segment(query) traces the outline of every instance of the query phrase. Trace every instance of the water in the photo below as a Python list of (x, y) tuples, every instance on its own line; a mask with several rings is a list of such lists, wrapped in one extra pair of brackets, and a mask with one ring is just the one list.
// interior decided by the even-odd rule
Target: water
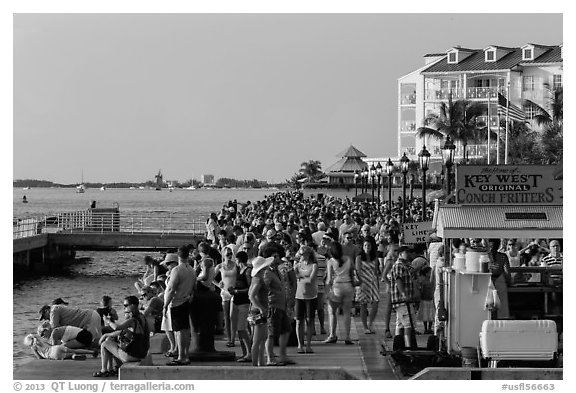
[[(145, 268), (142, 262), (145, 252), (78, 252), (75, 262), (64, 275), (33, 278), (13, 284), (13, 358), (15, 368), (32, 356), (22, 343), (24, 335), (35, 332), (38, 325), (38, 310), (42, 306), (61, 296), (73, 306), (91, 309), (97, 308), (102, 295), (110, 295), (118, 311), (122, 300), (125, 296), (136, 293), (133, 283)], [(96, 189), (89, 189), (83, 194), (77, 194), (74, 189), (39, 188), (26, 190), (15, 188), (13, 192), (13, 217), (49, 214), (86, 209), (94, 199), (97, 203), (97, 207), (111, 207), (115, 203), (119, 204), (120, 212), (136, 212), (160, 210), (195, 213), (205, 216), (214, 211), (218, 211), (230, 200), (236, 199), (241, 202), (262, 200), (266, 195), (277, 191), (258, 189), (196, 190), (174, 190), (174, 192), (149, 190), (110, 189), (103, 191)], [(341, 190), (323, 190), (305, 191), (306, 194), (324, 193), (339, 197), (354, 196), (354, 189), (348, 192)], [(27, 196), (28, 204), (22, 203), (22, 195)]]

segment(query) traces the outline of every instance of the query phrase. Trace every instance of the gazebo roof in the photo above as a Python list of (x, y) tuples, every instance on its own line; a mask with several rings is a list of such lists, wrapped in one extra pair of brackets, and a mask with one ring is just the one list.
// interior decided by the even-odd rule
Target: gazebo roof
[(352, 145), (349, 146), (349, 147), (337, 155), (337, 157), (341, 157), (356, 158), (366, 157), (367, 156)]
[(367, 163), (362, 160), (361, 158), (357, 157), (344, 157), (326, 169), (324, 173), (335, 172), (349, 172), (360, 171), (367, 167)]

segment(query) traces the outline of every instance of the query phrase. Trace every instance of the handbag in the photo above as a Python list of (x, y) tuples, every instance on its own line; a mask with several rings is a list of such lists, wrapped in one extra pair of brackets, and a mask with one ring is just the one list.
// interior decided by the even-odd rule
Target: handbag
[[(144, 358), (148, 352), (149, 346), (149, 341), (146, 340), (149, 336), (149, 332), (147, 326), (143, 326), (137, 318), (135, 318), (135, 324), (133, 330), (130, 328), (123, 329), (118, 337), (118, 347), (131, 356), (139, 358)], [(138, 325), (141, 325), (141, 332), (137, 334)]]

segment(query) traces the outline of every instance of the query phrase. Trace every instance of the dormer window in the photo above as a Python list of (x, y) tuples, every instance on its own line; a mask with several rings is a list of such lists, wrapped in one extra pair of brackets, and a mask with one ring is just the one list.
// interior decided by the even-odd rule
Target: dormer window
[(496, 54), (494, 50), (487, 50), (485, 53), (485, 61), (488, 62), (492, 62), (496, 61)]
[(522, 52), (523, 57), (521, 58), (524, 60), (533, 60), (534, 58), (534, 53), (533, 48), (528, 47), (523, 49)]
[(453, 64), (457, 63), (457, 52), (450, 52), (448, 55), (448, 62), (449, 64)]

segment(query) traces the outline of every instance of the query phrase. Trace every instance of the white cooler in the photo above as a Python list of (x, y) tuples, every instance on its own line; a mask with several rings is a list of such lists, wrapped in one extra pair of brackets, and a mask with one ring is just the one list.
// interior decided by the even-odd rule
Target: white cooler
[(480, 334), (480, 343), (482, 356), (487, 359), (491, 359), (495, 361), (502, 360), (552, 360), (558, 349), (558, 335), (555, 321), (548, 320), (487, 320), (483, 322)]

